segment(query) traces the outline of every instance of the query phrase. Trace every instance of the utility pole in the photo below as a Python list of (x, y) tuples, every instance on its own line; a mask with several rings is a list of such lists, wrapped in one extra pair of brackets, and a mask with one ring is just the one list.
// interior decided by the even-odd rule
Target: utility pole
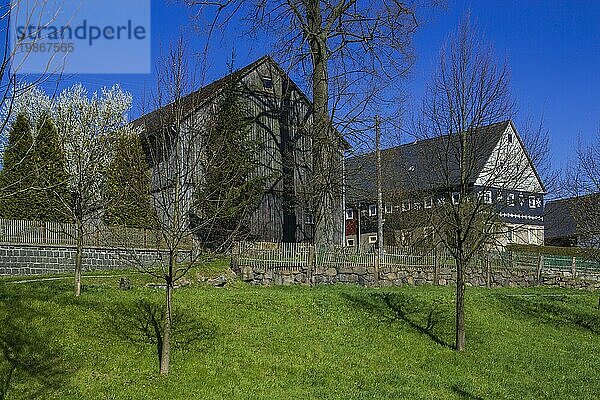
[(381, 133), (379, 116), (375, 116), (375, 122), (376, 156), (377, 178), (377, 223), (378, 231), (377, 236), (378, 252), (379, 256), (381, 256), (383, 249), (384, 242), (383, 237), (383, 214), (384, 212), (382, 194), (382, 171), (381, 156), (380, 139)]

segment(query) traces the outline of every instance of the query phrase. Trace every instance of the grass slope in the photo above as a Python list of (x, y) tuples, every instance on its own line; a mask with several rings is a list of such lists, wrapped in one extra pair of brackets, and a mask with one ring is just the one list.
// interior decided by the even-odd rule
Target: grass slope
[(600, 380), (596, 372), (600, 361), (600, 320), (597, 294), (577, 291), (532, 289), (467, 289), (467, 353), (457, 354), (450, 348), (453, 341), (453, 288), (424, 286), (389, 289), (368, 289), (350, 286), (257, 288), (238, 284), (222, 289), (195, 285), (175, 291), (176, 316), (171, 374), (167, 378), (158, 376), (156, 328), (160, 319), (163, 293), (142, 287), (146, 279), (133, 272), (111, 273), (117, 275), (131, 275), (134, 287), (131, 291), (118, 291), (118, 277), (88, 278), (81, 298), (73, 298), (70, 280), (17, 284), (0, 280), (0, 377), (3, 385), (8, 382), (7, 399), (220, 399), (224, 398), (269, 399), (313, 398), (334, 399), (398, 398), (415, 399), (596, 399), (600, 393)]

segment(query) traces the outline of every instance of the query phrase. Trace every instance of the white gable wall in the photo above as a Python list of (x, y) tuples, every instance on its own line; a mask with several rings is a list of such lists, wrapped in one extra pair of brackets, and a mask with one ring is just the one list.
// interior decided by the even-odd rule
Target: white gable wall
[[(484, 166), (475, 183), (476, 186), (494, 188), (505, 190), (512, 190), (535, 193), (543, 193), (544, 189), (535, 172), (534, 168), (527, 155), (521, 139), (513, 128), (512, 124), (508, 124), (507, 128), (498, 142), (492, 153)], [(509, 135), (512, 135), (512, 142), (509, 141)]]

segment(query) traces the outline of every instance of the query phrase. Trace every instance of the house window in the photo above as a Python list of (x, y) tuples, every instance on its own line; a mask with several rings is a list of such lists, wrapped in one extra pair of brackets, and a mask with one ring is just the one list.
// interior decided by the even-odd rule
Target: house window
[(444, 206), (446, 203), (446, 198), (442, 197), (439, 197), (437, 200), (438, 207), (439, 206)]
[(509, 229), (506, 234), (507, 241), (508, 243), (512, 243), (514, 239), (513, 230), (509, 228)]
[(402, 211), (409, 211), (411, 207), (411, 205), (410, 201), (406, 200), (402, 202), (402, 206), (401, 207)]
[(311, 213), (306, 213), (305, 216), (305, 224), (310, 225), (314, 225), (314, 215)]
[(433, 206), (433, 198), (431, 197), (427, 197), (426, 199), (425, 197), (424, 206), (426, 208), (432, 208)]
[(484, 203), (489, 204), (493, 203), (492, 202), (492, 192), (490, 191), (486, 191), (484, 194), (483, 199)]
[(351, 247), (355, 245), (355, 239), (351, 238), (350, 238), (346, 240), (346, 245)]
[(535, 234), (532, 228), (527, 230), (528, 238), (528, 244), (536, 244), (535, 238)]
[(508, 143), (512, 143), (513, 141), (513, 137), (512, 133), (508, 133)]
[(386, 214), (390, 214), (393, 213), (393, 206), (391, 205), (385, 205), (385, 212)]
[(507, 196), (507, 205), (512, 207), (513, 206), (515, 205), (515, 195), (513, 193), (509, 193)]
[(272, 90), (273, 88), (273, 79), (270, 77), (262, 76), (261, 78), (262, 80), (263, 88), (267, 90)]
[(420, 210), (422, 208), (422, 204), (419, 202), (415, 201), (413, 204), (413, 209), (416, 210)]
[(529, 196), (528, 200), (529, 206), (529, 208), (536, 208), (536, 200), (535, 196)]
[(459, 203), (460, 199), (460, 193), (458, 192), (453, 192), (451, 196), (452, 198), (452, 204), (457, 205)]
[(500, 204), (504, 201), (504, 197), (503, 193), (499, 191), (498, 193), (497, 191), (497, 196), (496, 198), (498, 203)]
[(368, 237), (368, 243), (371, 244), (376, 243), (377, 241), (377, 237), (376, 235), (372, 235)]
[(369, 216), (373, 216), (377, 215), (377, 206), (375, 205), (370, 205), (368, 211)]
[(352, 209), (347, 209), (346, 212), (346, 220), (350, 220), (354, 219), (354, 210)]
[(402, 245), (409, 245), (411, 240), (411, 235), (409, 231), (402, 231), (401, 234), (401, 239)]

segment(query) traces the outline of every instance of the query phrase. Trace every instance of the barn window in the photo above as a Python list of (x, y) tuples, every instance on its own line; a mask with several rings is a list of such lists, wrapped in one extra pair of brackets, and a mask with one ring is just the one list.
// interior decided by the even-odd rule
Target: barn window
[(273, 80), (271, 77), (263, 76), (261, 78), (262, 80), (263, 88), (268, 90), (272, 90), (273, 88)]
[(305, 216), (305, 223), (308, 225), (313, 225), (314, 223), (314, 215), (311, 213), (306, 213)]
[(512, 133), (508, 133), (508, 143), (512, 143), (513, 141), (513, 137)]

